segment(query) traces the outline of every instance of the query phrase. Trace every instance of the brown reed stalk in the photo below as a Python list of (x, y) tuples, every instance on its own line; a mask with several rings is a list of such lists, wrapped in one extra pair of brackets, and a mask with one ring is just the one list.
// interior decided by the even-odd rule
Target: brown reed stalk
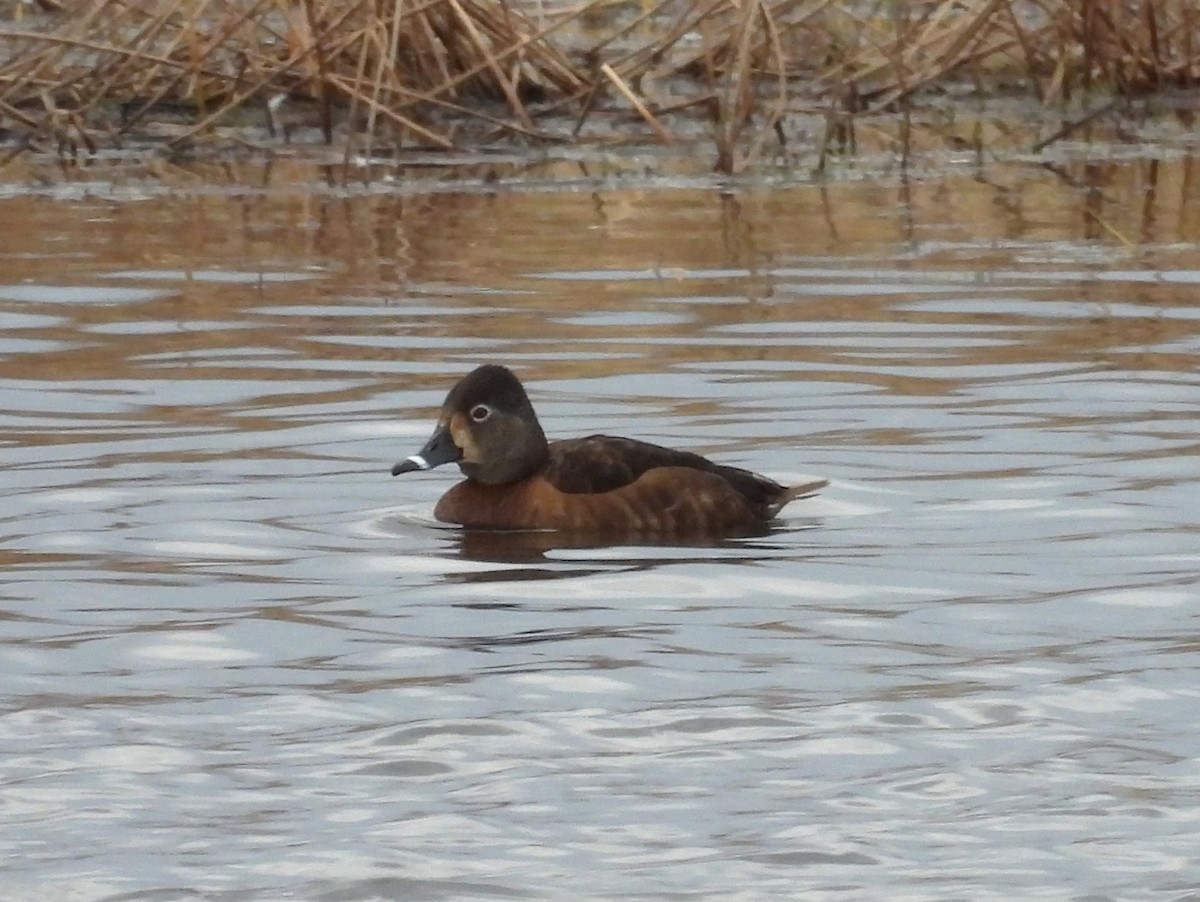
[(303, 0), (306, 28), (313, 37), (314, 53), (317, 70), (317, 77), (313, 86), (320, 108), (322, 131), (326, 144), (333, 144), (333, 116), (328, 89), (328, 64), (323, 43), (324, 33), (318, 21), (318, 13), (314, 8), (314, 0)]
[[(224, 101), (194, 124), (167, 142), (172, 146), (177, 146), (205, 130), (232, 111), (241, 107), (252, 98), (262, 95), (267, 88), (274, 86), (284, 77), (293, 78), (301, 63), (315, 53), (317, 44), (309, 41), (294, 49), (278, 64), (268, 66), (247, 85), (231, 84), (229, 94)], [(328, 31), (334, 29), (356, 9), (358, 5), (348, 4), (342, 11), (341, 16), (326, 26)]]
[(492, 52), (491, 42), (477, 26), (476, 19), (469, 15), (460, 0), (446, 0), (454, 16), (468, 37), (472, 48), (485, 63), (508, 103), (510, 110), (526, 128), (532, 128), (532, 120), (522, 101), (517, 81), (505, 73), (499, 61)]
[(746, 155), (745, 164), (752, 165), (757, 162), (765, 143), (772, 136), (777, 137), (781, 145), (785, 142), (782, 122), (788, 108), (789, 96), (786, 61), (779, 30), (776, 21), (768, 8), (764, 5), (759, 8), (770, 55), (775, 59), (776, 79), (776, 97), (773, 105), (768, 109), (763, 127), (759, 129)]
[[(770, 33), (772, 21), (767, 7), (759, 0), (743, 0), (731, 38), (732, 59), (722, 78), (713, 109), (717, 157), (714, 166), (715, 171), (725, 174), (732, 174), (741, 168), (737, 150), (756, 107), (755, 82), (755, 51), (761, 36), (759, 29)], [(760, 145), (756, 140), (755, 149)]]
[[(333, 93), (365, 106), (373, 120), (380, 115), (397, 124), (414, 124), (412, 117), (384, 113), (391, 105), (434, 104), (457, 95), (461, 86), (480, 78), (505, 98), (518, 130), (533, 134), (532, 118), (522, 97), (526, 85), (542, 76), (537, 67), (547, 64), (546, 81), (576, 88), (584, 79), (577, 68), (548, 43), (543, 47), (523, 17), (474, 0), (433, 0), (421, 4), (305, 1), (294, 11), (278, 0), (167, 0), (137, 8), (115, 0), (87, 4), (56, 29), (42, 33), (0, 29), (0, 41), (16, 41), (18, 52), (0, 56), (0, 102), (18, 110), (46, 90), (75, 89), (77, 108), (86, 113), (99, 104), (121, 96), (136, 102), (123, 129), (127, 129), (163, 104), (187, 98), (205, 112), (178, 140), (187, 139), (267, 91), (292, 96), (299, 90), (318, 99), (325, 139), (332, 140)], [(273, 35), (265, 13), (275, 8), (287, 23), (287, 34)], [(282, 38), (288, 51), (272, 56), (263, 41)], [(25, 126), (50, 120), (26, 116), (13, 120)], [(70, 63), (85, 54), (91, 66)], [(391, 20), (372, 15), (382, 7)], [(214, 108), (203, 110), (209, 100), (218, 100)], [(425, 140), (435, 134), (422, 127)]]
[[(364, 103), (367, 109), (366, 142), (369, 150), (374, 145), (378, 118), (381, 111), (385, 111), (389, 108), (382, 98), (388, 61), (397, 59), (401, 34), (402, 6), (397, 2), (393, 7), (390, 22), (381, 18), (370, 23), (377, 27), (369, 28), (370, 40), (363, 38), (364, 46), (368, 48), (374, 45), (376, 51), (374, 59), (374, 74), (369, 86), (369, 95), (355, 96), (354, 101)], [(431, 134), (422, 136), (437, 146), (449, 147), (453, 144), (446, 138)], [(421, 129), (413, 128), (407, 118), (396, 114), (398, 118), (392, 120), (402, 127), (421, 135)], [(429, 27), (426, 18), (422, 16), (418, 20), (425, 30)], [(387, 30), (379, 35), (378, 24), (384, 24)], [(440, 59), (440, 54), (435, 53), (435, 57)]]
[[(445, 150), (458, 149), (456, 144), (448, 136), (433, 131), (414, 119), (405, 116), (386, 105), (377, 101), (375, 97), (356, 94), (359, 102), (365, 104), (371, 112), (399, 127), (403, 131), (411, 131), (434, 146)], [(353, 85), (337, 75), (333, 75), (330, 84), (345, 91), (353, 90)]]
[[(104, 77), (98, 78), (94, 93), (101, 97), (113, 97), (127, 94), (136, 98), (160, 70), (157, 66), (146, 67), (143, 55), (132, 53), (115, 58)], [(177, 8), (163, 6), (149, 12), (142, 23), (129, 37), (131, 47), (155, 48), (161, 45), (160, 54), (169, 59), (174, 51), (173, 43), (179, 41), (183, 33), (178, 29), (173, 36), (169, 30), (176, 19)]]
[[(55, 34), (54, 39), (38, 42), (29, 42), (30, 55), (14, 53), (9, 66), (5, 70), (17, 68), (19, 77), (32, 85), (38, 85), (44, 88), (54, 73), (66, 68), (62, 59), (85, 38), (103, 7), (98, 3), (78, 21), (70, 20), (65, 23), (61, 34)], [(6, 77), (7, 72), (0, 69), (0, 78)]]
[(671, 144), (674, 139), (670, 133), (649, 110), (639, 97), (609, 64), (605, 63), (600, 65), (600, 71), (629, 102), (641, 117), (656, 133), (663, 144)]
[[(197, 18), (193, 9), (181, 19), (185, 24), (170, 35), (164, 51), (168, 56), (161, 66), (146, 69), (139, 78), (125, 88), (138, 104), (123, 117), (119, 132), (127, 132), (166, 101), (186, 99), (202, 110), (208, 98), (218, 95), (219, 90), (208, 90), (200, 86), (205, 78), (218, 85), (222, 80), (220, 62), (213, 62), (212, 69), (207, 68), (211, 58), (221, 51), (246, 24), (253, 20), (272, 4), (272, 0), (255, 0), (202, 43), (192, 22)], [(166, 20), (178, 24), (182, 0), (178, 0), (173, 6), (163, 7), (162, 14)], [(143, 53), (140, 59), (147, 59), (148, 55)]]

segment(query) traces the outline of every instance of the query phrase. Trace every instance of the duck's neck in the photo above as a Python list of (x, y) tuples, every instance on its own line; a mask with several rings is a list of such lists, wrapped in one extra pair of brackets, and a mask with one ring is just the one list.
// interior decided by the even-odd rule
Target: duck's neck
[(520, 434), (505, 444), (505, 451), (503, 455), (490, 458), (484, 464), (460, 462), (460, 467), (469, 480), (486, 485), (504, 485), (520, 482), (542, 471), (550, 460), (549, 446), (542, 430), (536, 419), (521, 421)]

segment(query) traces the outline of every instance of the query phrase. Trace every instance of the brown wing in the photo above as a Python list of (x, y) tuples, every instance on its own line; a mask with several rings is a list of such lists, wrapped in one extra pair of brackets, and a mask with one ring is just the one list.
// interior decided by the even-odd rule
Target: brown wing
[(769, 507), (785, 492), (784, 487), (768, 478), (744, 469), (716, 464), (699, 455), (627, 438), (595, 435), (590, 437), (553, 442), (550, 446), (550, 463), (544, 474), (548, 481), (562, 492), (573, 494), (589, 494), (613, 491), (629, 485), (651, 470), (662, 468), (681, 468), (713, 474), (722, 478), (751, 505)]

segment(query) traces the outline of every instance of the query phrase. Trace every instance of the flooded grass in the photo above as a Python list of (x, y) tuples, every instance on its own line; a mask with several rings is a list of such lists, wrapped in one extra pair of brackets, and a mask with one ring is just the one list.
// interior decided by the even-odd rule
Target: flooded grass
[[(1195, 84), (1200, 77), (1200, 12), (1187, 0), (938, 0), (897, 4), (727, 0), (596, 0), (581, 4), (508, 4), (492, 0), (434, 0), (413, 4), (359, 0), (156, 0), (152, 2), (43, 0), (36, 6), (8, 3), (9, 20), (0, 30), (0, 114), (14, 153), (34, 149), (73, 158), (139, 140), (155, 140), (175, 149), (317, 140), (351, 157), (412, 148), (458, 151), (504, 143), (524, 147), (595, 142), (668, 145), (704, 134), (710, 166), (723, 173), (740, 172), (797, 143), (815, 146), (820, 158), (856, 150), (859, 131), (876, 117), (945, 107), (948, 92), (995, 96), (1014, 90), (1070, 118), (1045, 140), (1051, 144), (1101, 116), (1123, 112), (1131, 99)], [(821, 127), (801, 135), (788, 126), (795, 115), (815, 116)]]

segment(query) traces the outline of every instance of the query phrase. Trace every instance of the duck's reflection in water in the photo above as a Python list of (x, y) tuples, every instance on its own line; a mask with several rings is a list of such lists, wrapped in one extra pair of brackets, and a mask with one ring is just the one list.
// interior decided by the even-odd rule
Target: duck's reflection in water
[(447, 574), (446, 581), (455, 583), (506, 582), (533, 579), (576, 578), (590, 574), (652, 570), (663, 565), (680, 563), (747, 564), (797, 550), (796, 533), (816, 525), (790, 523), (785, 527), (762, 527), (736, 537), (724, 536), (611, 536), (583, 535), (551, 530), (523, 531), (460, 530), (453, 534), (449, 552), (465, 560), (508, 565), (494, 570), (478, 570)]

